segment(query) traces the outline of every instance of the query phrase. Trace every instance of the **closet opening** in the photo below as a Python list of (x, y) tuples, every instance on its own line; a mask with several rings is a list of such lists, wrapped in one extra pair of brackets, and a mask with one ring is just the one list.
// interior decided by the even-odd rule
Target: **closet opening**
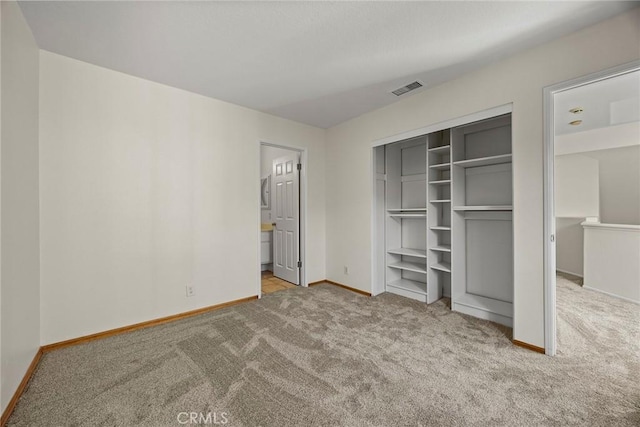
[(306, 149), (297, 148), (260, 142), (260, 193), (259, 197), (260, 221), (259, 270), (258, 295), (284, 290), (297, 286), (307, 286), (305, 261), (306, 221)]
[[(622, 352), (629, 349), (623, 343), (634, 341), (630, 337), (637, 334), (637, 325), (627, 320), (637, 313), (640, 295), (640, 164), (640, 60), (635, 62), (549, 87), (545, 91), (545, 346), (547, 355), (554, 355), (557, 350), (571, 351), (571, 343), (580, 340), (591, 342), (594, 347), (615, 348)], [(615, 334), (593, 335), (591, 331), (612, 330)], [(557, 328), (563, 329), (562, 342), (557, 343)]]
[(373, 177), (373, 294), (388, 292), (430, 304), (447, 297), (452, 310), (501, 324), (513, 328), (514, 308), (512, 150), (511, 109), (509, 105), (375, 142), (372, 151)]

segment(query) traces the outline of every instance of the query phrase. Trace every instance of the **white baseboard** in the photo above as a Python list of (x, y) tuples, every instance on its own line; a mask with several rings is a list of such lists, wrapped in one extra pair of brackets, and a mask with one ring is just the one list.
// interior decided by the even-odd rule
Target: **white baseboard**
[(628, 298), (624, 297), (611, 293), (598, 289), (590, 287), (586, 285), (583, 285), (583, 289), (585, 289), (593, 291), (600, 293), (629, 302), (640, 305), (640, 301), (638, 301)]
[(569, 271), (556, 268), (556, 271), (559, 272), (567, 274), (578, 277), (583, 278), (584, 278), (583, 274), (580, 274)]

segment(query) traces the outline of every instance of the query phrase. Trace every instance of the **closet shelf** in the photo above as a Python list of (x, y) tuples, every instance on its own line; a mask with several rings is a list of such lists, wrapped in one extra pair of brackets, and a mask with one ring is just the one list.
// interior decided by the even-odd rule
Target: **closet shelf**
[(389, 216), (395, 218), (416, 218), (418, 219), (427, 217), (427, 208), (396, 208), (394, 209), (388, 209), (387, 211)]
[(405, 279), (401, 279), (391, 282), (387, 283), (387, 286), (393, 287), (413, 292), (419, 293), (425, 295), (427, 294), (426, 287), (426, 283)]
[(435, 147), (428, 150), (430, 153), (434, 153), (441, 154), (447, 152), (447, 154), (450, 150), (450, 145), (445, 145), (443, 146)]
[(448, 162), (446, 163), (436, 164), (428, 166), (432, 169), (439, 170), (443, 170), (450, 169), (450, 163)]
[(443, 245), (445, 244), (436, 246), (430, 248), (430, 250), (434, 251), (445, 252), (451, 252), (451, 246), (449, 245)]
[(419, 258), (427, 258), (426, 250), (413, 249), (409, 248), (398, 248), (396, 249), (392, 249), (387, 251), (388, 253), (396, 255), (416, 257)]
[(429, 228), (432, 230), (447, 231), (451, 231), (451, 227), (449, 226), (433, 226)]
[(451, 181), (450, 179), (446, 179), (444, 180), (430, 181), (429, 184), (434, 185), (446, 185), (451, 183)]
[(391, 209), (387, 209), (388, 214), (389, 213), (394, 213), (413, 212), (426, 212), (427, 208), (425, 207), (423, 208), (405, 208)]
[(449, 199), (441, 199), (437, 200), (431, 200), (430, 203), (449, 203), (452, 201)]
[(437, 270), (450, 273), (451, 271), (451, 264), (446, 262), (441, 262), (431, 265), (431, 269)]
[(425, 264), (422, 264), (402, 261), (397, 263), (389, 264), (388, 267), (403, 270), (410, 271), (418, 273), (426, 273), (426, 268)]
[(491, 156), (473, 159), (463, 160), (459, 161), (455, 161), (453, 164), (464, 168), (485, 166), (506, 163), (510, 163), (512, 160), (512, 154), (502, 154), (504, 155)]
[(399, 218), (426, 218), (428, 214), (424, 213), (390, 213), (389, 215), (390, 217)]
[(514, 206), (508, 205), (486, 205), (484, 206), (454, 206), (453, 209), (455, 211), (512, 211)]

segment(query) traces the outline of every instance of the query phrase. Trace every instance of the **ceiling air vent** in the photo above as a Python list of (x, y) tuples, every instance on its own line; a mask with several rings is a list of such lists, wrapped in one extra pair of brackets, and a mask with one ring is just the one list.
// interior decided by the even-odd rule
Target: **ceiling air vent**
[(419, 88), (423, 86), (420, 82), (416, 81), (414, 82), (409, 84), (405, 86), (392, 91), (393, 95), (399, 96)]

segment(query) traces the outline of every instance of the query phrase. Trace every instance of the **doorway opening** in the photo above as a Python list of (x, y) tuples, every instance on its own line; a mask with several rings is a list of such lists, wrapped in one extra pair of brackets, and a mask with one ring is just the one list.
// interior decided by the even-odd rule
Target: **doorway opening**
[[(545, 88), (545, 183), (544, 187), (545, 257), (545, 353), (554, 356), (558, 348), (557, 328), (562, 327), (562, 347), (573, 336), (582, 334), (589, 330), (616, 330), (620, 335), (625, 332), (624, 311), (637, 312), (640, 301), (640, 268), (637, 261), (640, 257), (640, 60), (612, 69)], [(598, 343), (597, 337), (584, 337), (595, 347)], [(572, 324), (582, 324), (580, 330), (572, 331)]]
[(260, 141), (260, 193), (259, 197), (260, 221), (259, 273), (258, 296), (298, 286), (307, 286), (305, 262), (306, 212), (306, 150), (301, 148), (273, 144)]

